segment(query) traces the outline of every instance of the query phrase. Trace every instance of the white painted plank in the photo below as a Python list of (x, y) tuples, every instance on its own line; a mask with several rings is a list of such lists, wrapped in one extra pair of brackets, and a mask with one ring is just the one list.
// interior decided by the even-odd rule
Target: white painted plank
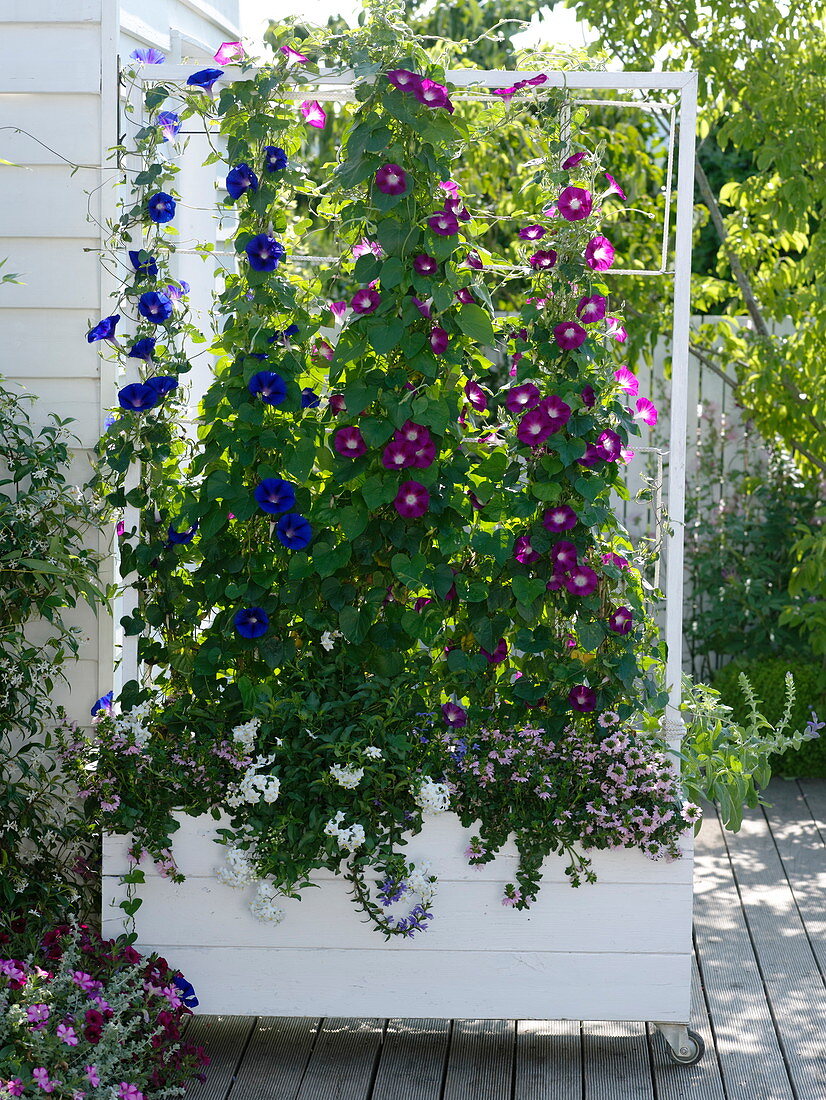
[(62, 419), (71, 420), (68, 429), (79, 441), (79, 447), (91, 449), (101, 434), (102, 422), (105, 415), (100, 408), (97, 386), (94, 380), (77, 380), (41, 378), (25, 378), (25, 388), (39, 398), (33, 410), (32, 422), (38, 425), (46, 422), (49, 413), (54, 412)]
[[(0, 112), (6, 125), (18, 127), (21, 132), (2, 131), (3, 158), (22, 165), (53, 165), (67, 163), (99, 166), (101, 145), (99, 97), (95, 94), (56, 94), (0, 93)], [(100, 178), (99, 170), (84, 169), (78, 175), (88, 187), (96, 186)]]
[[(96, 251), (85, 252), (83, 248), (98, 249), (98, 240), (94, 237), (65, 239), (33, 240), (24, 237), (0, 236), (0, 254), (8, 258), (6, 269), (20, 275), (23, 285), (11, 284), (0, 287), (0, 307), (60, 310), (65, 309), (84, 310), (95, 322), (99, 319), (98, 276), (99, 259)], [(84, 341), (88, 328), (80, 333), (80, 339)]]
[(325, 950), (175, 947), (174, 954), (166, 943), (138, 944), (138, 950), (165, 952), (194, 985), (204, 1013), (390, 1017), (588, 1019), (685, 1021), (689, 1015), (690, 954), (645, 955), (544, 952), (450, 951), (427, 953), (406, 947), (389, 949), (378, 958), (375, 951), (337, 949)]
[(0, 345), (4, 353), (4, 370), (7, 375), (12, 374), (26, 387), (29, 379), (37, 379), (47, 373), (51, 380), (99, 379), (101, 372), (101, 359), (96, 346), (88, 344), (86, 337), (89, 315), (86, 310), (52, 309), (24, 309), (15, 307), (11, 290), (7, 288), (4, 294), (5, 308), (0, 308)]
[(90, 718), (90, 708), (98, 697), (98, 666), (96, 660), (79, 660), (67, 669), (68, 684), (59, 684), (52, 695), (54, 702), (64, 707), (69, 718), (81, 724), (88, 725)]
[[(483, 941), (490, 950), (532, 950), (663, 953), (691, 950), (691, 889), (686, 883), (669, 885), (597, 884), (574, 889), (564, 883), (546, 883), (530, 909), (518, 911), (502, 905), (504, 882), (457, 882), (442, 880), (433, 908), (434, 918), (425, 935), (418, 936), (410, 946), (423, 954), (457, 947), (463, 951)], [(235, 944), (240, 948), (327, 948), (339, 945), (385, 953), (394, 947), (354, 908), (345, 879), (324, 882), (320, 889), (307, 889), (301, 899), (284, 899), (285, 920), (276, 927), (253, 918), (247, 905), (252, 892), (234, 890), (214, 880), (189, 879), (179, 885), (154, 877), (139, 888), (143, 903), (135, 918), (140, 940), (179, 945)], [(103, 877), (104, 929), (107, 936), (117, 934), (122, 914), (116, 904), (125, 897), (125, 891), (112, 876)]]
[[(64, 613), (64, 620), (67, 625), (76, 627), (81, 631), (79, 655), (80, 659), (92, 661), (96, 661), (98, 656), (97, 641), (98, 625), (96, 616), (86, 604), (78, 604), (77, 608), (68, 608)], [(25, 631), (27, 639), (34, 645), (43, 646), (53, 632), (47, 621), (37, 621), (28, 625)]]
[(97, 197), (89, 198), (85, 192), (97, 185), (97, 174), (83, 173), (72, 175), (69, 166), (53, 165), (39, 165), (35, 167), (3, 167), (0, 171), (0, 200), (5, 210), (14, 209), (13, 227), (15, 236), (30, 238), (82, 238), (84, 243), (95, 230), (87, 218), (87, 204), (91, 203), (92, 212), (97, 208)]
[(99, 21), (101, 13), (101, 0), (47, 0), (4, 0), (2, 15), (5, 23), (82, 23)]
[(101, 64), (99, 27), (96, 23), (51, 25), (47, 24), (0, 23), (0, 92), (63, 93), (94, 93), (99, 90)]

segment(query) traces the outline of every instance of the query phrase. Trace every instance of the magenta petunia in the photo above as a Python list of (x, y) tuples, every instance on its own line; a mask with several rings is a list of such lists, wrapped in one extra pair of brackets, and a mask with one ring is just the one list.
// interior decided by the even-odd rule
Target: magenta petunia
[(506, 640), (501, 637), (493, 652), (490, 652), (480, 646), (480, 653), (484, 655), (489, 664), (494, 665), (501, 663), (507, 659), (509, 650)]
[(589, 566), (578, 564), (571, 568), (565, 580), (565, 586), (568, 592), (575, 595), (584, 596), (591, 595), (597, 588), (599, 581), (598, 575)]
[(525, 383), (509, 389), (506, 394), (505, 403), (508, 411), (514, 414), (528, 411), (536, 406), (540, 399), (540, 392), (537, 386), (532, 383)]
[(442, 327), (437, 325), (432, 328), (430, 333), (429, 340), (432, 351), (436, 354), (443, 354), (447, 349), (449, 342), (449, 337), (447, 331)]
[(553, 423), (542, 408), (536, 408), (525, 413), (522, 417), (517, 428), (517, 436), (520, 442), (529, 446), (537, 446), (545, 442), (555, 430)]
[(414, 97), (425, 106), (432, 108), (445, 108), (452, 114), (454, 109), (450, 101), (447, 88), (443, 85), (426, 78), (421, 80), (418, 85), (411, 88)]
[(545, 228), (538, 224), (532, 224), (521, 228), (518, 232), (518, 237), (523, 240), (530, 241), (534, 241), (542, 238), (548, 232)]
[(430, 229), (435, 233), (441, 236), (449, 236), (457, 234), (459, 229), (459, 222), (456, 215), (445, 210), (440, 210), (429, 217), (427, 223)]
[(581, 325), (576, 322), (570, 321), (557, 324), (554, 328), (554, 338), (558, 346), (565, 350), (572, 350), (581, 346), (587, 340), (587, 332)]
[(561, 430), (567, 423), (572, 414), (572, 410), (570, 406), (556, 395), (551, 395), (541, 400), (539, 408), (550, 421), (554, 432)]
[(621, 606), (614, 611), (608, 620), (608, 626), (611, 631), (620, 635), (625, 635), (629, 633), (633, 625), (633, 614), (627, 607)]
[(403, 439), (389, 441), (382, 454), (382, 463), (386, 469), (402, 469), (413, 464), (414, 450), (412, 445)]
[(568, 221), (578, 221), (586, 218), (591, 214), (593, 203), (591, 192), (586, 189), (575, 186), (568, 186), (560, 194), (557, 200), (557, 207), (560, 215)]
[(636, 410), (634, 414), (635, 419), (640, 419), (649, 426), (653, 427), (657, 423), (658, 417), (658, 412), (656, 406), (648, 399), (643, 397), (636, 400)]
[(364, 454), (367, 449), (366, 443), (359, 428), (351, 426), (339, 429), (334, 435), (333, 444), (338, 453), (342, 456), (355, 459)]
[(561, 504), (552, 507), (546, 510), (543, 516), (542, 522), (544, 527), (550, 532), (555, 533), (571, 529), (577, 524), (578, 520), (576, 512), (567, 504)]
[(577, 685), (569, 691), (568, 701), (573, 709), (580, 712), (592, 712), (596, 707), (596, 694), (594, 690), (585, 685)]
[(604, 429), (600, 434), (597, 441), (596, 446), (602, 457), (607, 461), (616, 461), (620, 454), (622, 446), (622, 441), (618, 434), (611, 429)]
[(607, 172), (606, 171), (605, 176), (609, 184), (608, 194), (616, 194), (621, 200), (625, 201), (627, 198), (626, 194), (616, 181), (612, 175)]
[(556, 571), (567, 571), (577, 566), (578, 561), (577, 552), (575, 545), (569, 541), (561, 540), (554, 544), (550, 550), (550, 559)]
[(584, 296), (580, 298), (575, 307), (577, 315), (583, 324), (588, 324), (597, 322), (601, 320), (605, 317), (607, 302), (605, 297), (597, 295), (591, 296)]
[(428, 511), (430, 500), (429, 492), (426, 487), (413, 480), (402, 483), (393, 502), (395, 508), (399, 515), (405, 518), (419, 518)]
[(398, 89), (405, 92), (412, 92), (421, 87), (423, 77), (409, 70), (403, 69), (396, 69), (390, 71), (385, 74), (389, 82)]
[(561, 165), (562, 170), (569, 170), (575, 167), (590, 154), (586, 151), (580, 151), (568, 157)]
[(464, 388), (465, 395), (472, 407), (478, 411), (485, 411), (488, 406), (487, 396), (480, 386), (475, 382), (469, 379)]
[(375, 175), (375, 183), (378, 190), (384, 194), (392, 196), (401, 195), (406, 192), (408, 185), (406, 172), (399, 165), (390, 163), (378, 169)]
[(460, 728), (466, 726), (468, 721), (467, 711), (457, 703), (449, 702), (442, 705), (442, 713), (447, 725), (453, 728)]
[(607, 323), (606, 334), (620, 343), (626, 343), (628, 336), (627, 331), (620, 321), (615, 318), (609, 318)]
[(468, 252), (464, 262), (470, 267), (476, 270), (482, 270), (484, 265), (477, 251), (475, 249)]
[(530, 266), (537, 270), (549, 270), (556, 264), (558, 256), (556, 251), (552, 249), (540, 250), (533, 254), (529, 259)]
[(421, 275), (430, 275), (435, 273), (438, 269), (438, 261), (432, 257), (426, 254), (417, 254), (413, 260), (413, 268), (415, 272)]
[(325, 127), (327, 117), (325, 112), (317, 101), (305, 101), (300, 105), (300, 110), (307, 124), (313, 127), (321, 129)]
[(523, 564), (533, 564), (540, 559), (540, 554), (534, 550), (529, 536), (521, 536), (516, 539), (514, 547), (513, 555), (516, 560)]
[(629, 396), (633, 397), (637, 396), (639, 389), (639, 381), (636, 375), (624, 365), (614, 372), (614, 376), (618, 383), (621, 390)]
[(584, 256), (586, 264), (594, 270), (601, 271), (607, 270), (612, 266), (615, 254), (615, 248), (606, 237), (600, 235), (591, 239), (585, 249)]
[(355, 293), (350, 302), (352, 309), (357, 313), (362, 315), (369, 314), (375, 311), (381, 302), (381, 296), (376, 290), (368, 288), (359, 290)]
[(469, 288), (461, 288), (455, 292), (455, 296), (458, 301), (463, 304), (475, 304), (476, 300)]

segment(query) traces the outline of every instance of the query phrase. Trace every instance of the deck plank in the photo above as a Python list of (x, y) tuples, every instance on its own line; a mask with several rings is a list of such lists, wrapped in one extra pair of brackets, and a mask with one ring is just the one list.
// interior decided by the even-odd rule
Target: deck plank
[(221, 1016), (195, 1016), (187, 1028), (186, 1037), (188, 1042), (204, 1046), (210, 1059), (210, 1064), (206, 1071), (206, 1083), (192, 1082), (186, 1090), (195, 1100), (225, 1100), (234, 1078), (251, 1034), (257, 1022), (255, 1017)]
[(451, 1023), (448, 1019), (388, 1019), (377, 1074), (371, 1100), (440, 1100), (450, 1040)]
[(583, 1024), (584, 1076), (584, 1100), (655, 1100), (654, 1088), (646, 1029), (645, 1023), (587, 1022)]
[(257, 1021), (228, 1094), (228, 1100), (292, 1100), (299, 1090), (319, 1029), (320, 1019), (300, 1017), (296, 1018), (262, 1017)]
[(323, 1021), (296, 1100), (368, 1100), (370, 1093), (382, 1038), (384, 1020), (357, 1018), (330, 1018)]
[(450, 1048), (443, 1098), (449, 1100), (511, 1100), (515, 1031), (514, 1020), (455, 1020)]
[(692, 1001), (691, 1028), (700, 1034), (705, 1043), (705, 1054), (697, 1065), (688, 1067), (678, 1065), (670, 1060), (664, 1039), (658, 1034), (652, 1035), (652, 1062), (657, 1100), (726, 1100), (714, 1038), (713, 1030), (707, 1011), (699, 970), (695, 958), (692, 970)]
[(582, 1049), (581, 1026), (578, 1021), (523, 1020), (517, 1022), (514, 1087), (513, 1100), (582, 1100), (583, 1091), (582, 1076)]
[(822, 839), (826, 843), (826, 779), (802, 779), (798, 781), (811, 817), (815, 822)]

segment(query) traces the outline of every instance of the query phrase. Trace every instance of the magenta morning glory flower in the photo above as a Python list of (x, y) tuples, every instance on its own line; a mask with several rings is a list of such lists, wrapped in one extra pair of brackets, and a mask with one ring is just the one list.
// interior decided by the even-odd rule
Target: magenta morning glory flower
[(458, 195), (447, 195), (444, 201), (444, 210), (455, 215), (462, 221), (468, 221), (471, 217), (462, 200)]
[(615, 318), (608, 318), (607, 327), (606, 331), (609, 336), (620, 343), (626, 342), (628, 336), (627, 331), (620, 321)]
[(286, 251), (283, 245), (267, 234), (258, 234), (248, 241), (245, 250), (250, 265), (255, 271), (268, 272), (273, 272), (286, 255)]
[(571, 155), (561, 165), (562, 170), (569, 170), (574, 167), (575, 167), (584, 159), (589, 155), (586, 151), (581, 151)]
[(357, 313), (361, 315), (369, 314), (375, 311), (378, 307), (381, 301), (381, 296), (376, 290), (369, 288), (359, 290), (355, 293), (350, 302), (351, 308)]
[(614, 372), (614, 376), (618, 383), (621, 390), (629, 396), (637, 396), (639, 389), (639, 381), (637, 376), (624, 365)]
[(467, 711), (457, 703), (449, 702), (442, 705), (442, 713), (447, 725), (453, 728), (460, 728), (466, 726), (468, 721)]
[(422, 79), (419, 84), (411, 89), (415, 98), (422, 104), (431, 108), (446, 108), (450, 114), (454, 109), (449, 98), (447, 87), (429, 79)]
[(624, 201), (627, 197), (622, 188), (618, 184), (612, 175), (606, 172), (605, 176), (609, 184), (608, 194), (615, 194)]
[(153, 388), (141, 383), (132, 383), (122, 388), (118, 393), (118, 402), (121, 407), (129, 411), (141, 412), (153, 407), (159, 402), (159, 395)]
[(466, 256), (465, 263), (470, 267), (476, 270), (482, 270), (484, 266), (480, 257), (476, 250), (470, 250)]
[(413, 260), (413, 267), (415, 272), (422, 275), (430, 275), (434, 273), (438, 270), (438, 261), (432, 257), (426, 254), (417, 254)]
[(436, 445), (429, 436), (425, 441), (412, 445), (412, 460), (410, 464), (413, 468), (425, 469), (429, 467), (434, 461), (436, 454)]
[(656, 425), (658, 418), (658, 412), (654, 404), (648, 398), (637, 398), (636, 405), (636, 411), (634, 414), (635, 419), (640, 419), (649, 426)]
[(398, 164), (386, 164), (378, 169), (375, 175), (375, 183), (378, 190), (383, 193), (392, 196), (404, 194), (408, 186), (406, 173)]
[(367, 449), (366, 443), (359, 429), (351, 426), (339, 429), (335, 434), (333, 440), (333, 446), (341, 456), (356, 459), (365, 453)]
[(141, 316), (153, 323), (158, 324), (164, 323), (172, 315), (173, 309), (171, 300), (165, 293), (152, 291), (141, 295), (138, 304), (138, 311)]
[(577, 221), (588, 217), (591, 213), (593, 205), (592, 195), (588, 190), (575, 186), (568, 186), (560, 194), (557, 200), (557, 207), (561, 216), (569, 221)]
[(222, 69), (207, 68), (190, 75), (187, 79), (186, 84), (192, 87), (196, 87), (210, 93), (214, 83), (224, 74)]
[(457, 234), (459, 229), (459, 222), (455, 214), (443, 210), (435, 213), (429, 218), (427, 224), (432, 231), (441, 236), (449, 236)]
[(317, 101), (305, 101), (300, 105), (300, 110), (307, 124), (313, 127), (321, 129), (325, 127), (327, 117), (325, 112)]
[(329, 406), (333, 414), (337, 416), (347, 411), (346, 403), (343, 394), (339, 393), (333, 393), (329, 399)]
[(474, 304), (476, 300), (469, 288), (461, 288), (455, 292), (455, 296), (458, 301), (464, 304)]
[(91, 343), (102, 340), (106, 340), (114, 343), (115, 328), (120, 319), (120, 315), (110, 315), (102, 320), (87, 333), (87, 342)]
[(610, 429), (604, 429), (600, 434), (597, 441), (596, 447), (600, 454), (607, 461), (616, 461), (620, 454), (622, 446), (622, 442), (618, 434)]
[(538, 240), (546, 235), (547, 230), (539, 224), (532, 224), (521, 228), (518, 232), (518, 237), (523, 240), (530, 241)]
[(596, 393), (592, 386), (586, 384), (581, 391), (580, 396), (584, 406), (592, 409), (596, 403)]
[(430, 333), (429, 340), (432, 351), (436, 354), (443, 354), (447, 349), (449, 342), (449, 337), (447, 331), (440, 326), (433, 326)]
[(576, 512), (567, 504), (560, 504), (546, 510), (543, 516), (542, 522), (544, 527), (550, 532), (559, 532), (573, 528), (577, 524), (578, 520)]
[(351, 255), (354, 259), (366, 254), (371, 253), (380, 259), (384, 254), (383, 250), (378, 242), (371, 241), (363, 236), (358, 243), (353, 246)]
[(625, 635), (629, 633), (633, 624), (633, 614), (627, 607), (621, 606), (614, 611), (608, 620), (608, 628), (616, 634)]
[(597, 295), (592, 296), (584, 296), (580, 298), (576, 305), (576, 312), (583, 324), (588, 324), (600, 321), (605, 317), (607, 302), (607, 298)]
[(289, 513), (282, 516), (276, 527), (276, 535), (280, 542), (288, 549), (303, 549), (308, 546), (312, 538), (312, 527), (306, 518), (296, 513)]
[(264, 153), (264, 167), (267, 172), (270, 173), (286, 169), (288, 165), (288, 156), (282, 148), (273, 146), (266, 146), (263, 151)]
[(334, 348), (329, 342), (323, 339), (319, 338), (313, 346), (311, 353), (315, 358), (323, 358), (330, 361), (334, 358)]
[(269, 617), (264, 609), (257, 607), (240, 609), (234, 616), (234, 625), (238, 634), (245, 639), (255, 639), (263, 636), (267, 632), (269, 625)]
[(448, 179), (439, 183), (438, 187), (453, 196), (458, 196), (458, 184), (455, 180)]
[(421, 87), (423, 78), (419, 75), (411, 71), (404, 69), (397, 69), (389, 71), (385, 74), (388, 80), (393, 86), (402, 91), (408, 92), (412, 92)]
[(144, 64), (163, 64), (166, 60), (166, 56), (159, 51), (153, 48), (139, 48), (132, 51), (129, 57)]
[(164, 192), (158, 192), (148, 198), (147, 203), (147, 211), (151, 221), (161, 224), (171, 221), (175, 214), (176, 202), (172, 196)]
[(395, 508), (399, 515), (405, 518), (417, 518), (423, 515), (428, 511), (430, 500), (429, 492), (426, 487), (413, 480), (402, 483), (393, 502)]
[(348, 307), (347, 301), (331, 301), (327, 304), (333, 316), (340, 319), (346, 314)]
[(507, 409), (514, 414), (532, 409), (537, 405), (540, 399), (540, 392), (537, 386), (532, 383), (526, 383), (511, 388), (506, 392), (505, 402)]
[(551, 248), (547, 250), (540, 250), (533, 254), (529, 259), (529, 264), (536, 270), (548, 270), (552, 268), (557, 261), (557, 252)]
[(413, 456), (414, 458), (413, 449), (410, 443), (403, 439), (398, 439), (389, 441), (382, 454), (382, 463), (386, 469), (402, 469), (412, 464)]
[(529, 536), (519, 536), (515, 542), (513, 555), (516, 560), (523, 564), (533, 564), (540, 559), (540, 554), (533, 549)]
[(606, 461), (605, 456), (601, 448), (594, 444), (588, 443), (584, 455), (577, 459), (577, 463), (589, 469), (600, 462)]
[(481, 647), (479, 652), (484, 655), (489, 664), (494, 665), (501, 663), (507, 659), (508, 653), (508, 645), (504, 638), (500, 638), (496, 647), (492, 653)]
[(587, 333), (583, 327), (575, 322), (571, 321), (561, 323), (555, 326), (554, 331), (554, 337), (558, 346), (565, 350), (572, 350), (581, 346), (587, 338)]
[(613, 552), (607, 552), (603, 554), (601, 559), (604, 564), (610, 564), (620, 569), (628, 568), (628, 561), (623, 557)]
[(522, 417), (517, 428), (517, 436), (520, 442), (532, 447), (542, 444), (556, 430), (553, 423), (544, 410), (540, 407), (527, 412)]
[(560, 540), (552, 546), (549, 553), (551, 561), (555, 569), (559, 571), (565, 571), (576, 567), (578, 562), (577, 551), (575, 545), (569, 541), (564, 540)]
[(285, 381), (278, 373), (270, 371), (261, 371), (252, 376), (248, 384), (248, 389), (250, 393), (261, 397), (263, 403), (274, 406), (278, 405), (284, 401), (287, 393), (287, 389)]
[(289, 64), (306, 64), (309, 60), (306, 56), (288, 46), (281, 46), (280, 50), (285, 56)]
[(596, 706), (596, 694), (594, 690), (585, 685), (578, 685), (569, 691), (568, 701), (573, 709), (580, 712), (589, 712), (594, 710)]
[(230, 170), (226, 177), (226, 189), (232, 199), (237, 199), (248, 191), (257, 192), (259, 184), (257, 176), (246, 163), (241, 163)]
[(587, 596), (592, 594), (598, 586), (599, 580), (598, 575), (587, 566), (580, 564), (571, 567), (565, 580), (565, 586), (569, 593), (581, 596)]
[(594, 270), (601, 271), (608, 270), (612, 265), (615, 254), (615, 248), (606, 237), (600, 235), (593, 238), (585, 248), (584, 256), (586, 264)]
[(394, 432), (394, 439), (403, 440), (414, 446), (422, 445), (431, 441), (431, 434), (427, 427), (408, 420), (402, 427)]
[(220, 65), (225, 65), (237, 60), (242, 60), (245, 56), (245, 51), (243, 45), (240, 41), (234, 41), (230, 42), (223, 42), (214, 55), (214, 61)]
[(181, 124), (179, 117), (175, 112), (159, 112), (156, 123), (161, 130), (164, 142), (174, 140), (180, 130)]
[(550, 421), (554, 432), (561, 430), (567, 423), (572, 414), (572, 408), (555, 394), (542, 399), (539, 408)]
[(431, 309), (429, 305), (413, 295), (411, 299), (416, 306), (420, 314), (426, 319), (431, 319)]
[(293, 484), (280, 478), (268, 478), (261, 481), (254, 491), (253, 495), (261, 510), (269, 514), (280, 514), (288, 511), (295, 506), (295, 488)]
[(488, 406), (487, 396), (480, 386), (476, 382), (469, 380), (464, 387), (464, 391), (467, 398), (472, 407), (479, 411), (485, 411)]

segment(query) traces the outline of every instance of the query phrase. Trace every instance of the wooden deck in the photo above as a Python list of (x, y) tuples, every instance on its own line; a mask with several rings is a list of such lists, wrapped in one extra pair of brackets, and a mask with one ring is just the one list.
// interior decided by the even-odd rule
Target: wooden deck
[(191, 1087), (192, 1100), (826, 1100), (826, 781), (773, 781), (768, 794), (773, 806), (748, 814), (739, 835), (724, 834), (711, 811), (697, 840), (695, 892), (695, 977), (692, 1026), (706, 1039), (706, 1057), (695, 1067), (675, 1066), (667, 1057), (662, 1039), (643, 1023), (619, 1024), (540, 1021), (329, 1019), (230, 1017), (194, 1017), (187, 1036), (205, 1044), (213, 1060), (206, 1084)]

